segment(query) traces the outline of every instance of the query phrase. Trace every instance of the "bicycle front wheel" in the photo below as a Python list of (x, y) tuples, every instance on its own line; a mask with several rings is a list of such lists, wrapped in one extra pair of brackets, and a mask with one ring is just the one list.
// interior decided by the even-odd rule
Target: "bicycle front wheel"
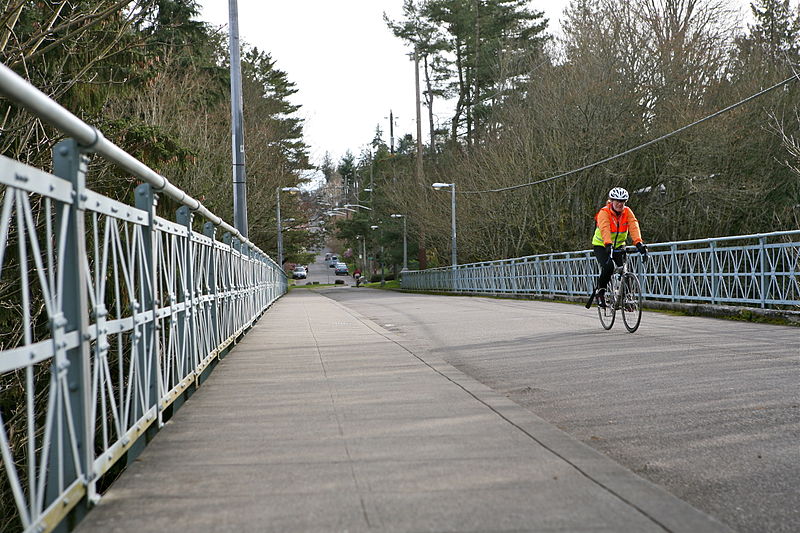
[(615, 320), (616, 306), (614, 303), (614, 296), (616, 293), (616, 273), (609, 282), (606, 292), (606, 307), (597, 306), (599, 317), (601, 324), (605, 330), (611, 330)]
[(623, 279), (622, 301), (620, 307), (622, 311), (622, 316), (624, 324), (627, 330), (632, 333), (636, 331), (640, 325), (642, 300), (641, 287), (638, 279), (633, 273), (626, 273)]
[(598, 306), (598, 312), (601, 324), (605, 330), (610, 330), (614, 324), (615, 318), (615, 310), (612, 306), (602, 307)]

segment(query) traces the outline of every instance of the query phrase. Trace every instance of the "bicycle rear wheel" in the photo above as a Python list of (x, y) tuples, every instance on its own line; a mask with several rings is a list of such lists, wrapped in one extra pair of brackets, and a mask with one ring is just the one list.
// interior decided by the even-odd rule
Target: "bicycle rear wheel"
[(623, 279), (622, 301), (620, 306), (622, 311), (622, 316), (624, 324), (627, 330), (632, 333), (638, 329), (641, 319), (641, 313), (642, 297), (640, 284), (638, 279), (633, 273), (626, 273)]
[(614, 275), (608, 284), (605, 297), (606, 301), (606, 307), (597, 306), (600, 322), (604, 329), (610, 330), (614, 324), (615, 318), (616, 307), (614, 303), (614, 296), (616, 292), (616, 275)]

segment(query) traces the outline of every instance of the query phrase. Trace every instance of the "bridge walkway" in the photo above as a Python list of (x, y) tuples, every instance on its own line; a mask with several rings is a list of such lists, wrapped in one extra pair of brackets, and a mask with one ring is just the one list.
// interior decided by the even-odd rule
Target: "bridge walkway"
[(209, 379), (177, 413), (81, 523), (77, 532), (159, 532), (180, 528), (191, 532), (338, 531), (655, 531), (729, 531), (723, 525), (552, 426), (521, 407), (431, 355), (406, 349), (392, 333), (336, 302), (310, 290), (299, 289), (279, 300), (219, 365)]

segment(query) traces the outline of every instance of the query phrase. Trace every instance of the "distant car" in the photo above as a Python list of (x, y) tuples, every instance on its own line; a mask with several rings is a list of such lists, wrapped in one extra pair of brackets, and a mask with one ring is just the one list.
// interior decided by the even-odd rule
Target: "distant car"
[(338, 256), (336, 255), (332, 255), (329, 260), (329, 267), (331, 268), (335, 268), (335, 267), (339, 262)]
[(348, 275), (349, 273), (348, 268), (346, 264), (342, 262), (339, 262), (335, 264), (335, 275)]
[(300, 265), (297, 265), (292, 272), (292, 278), (295, 279), (306, 279), (307, 277), (307, 272), (306, 268)]

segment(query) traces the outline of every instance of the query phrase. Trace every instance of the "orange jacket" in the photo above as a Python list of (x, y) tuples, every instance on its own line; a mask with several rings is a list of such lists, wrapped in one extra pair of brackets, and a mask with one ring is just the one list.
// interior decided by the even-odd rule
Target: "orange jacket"
[(625, 246), (629, 232), (634, 244), (642, 242), (640, 229), (637, 218), (631, 209), (627, 206), (625, 206), (622, 213), (617, 215), (612, 208), (610, 202), (595, 214), (596, 228), (592, 244), (598, 246), (604, 246), (611, 243), (615, 249)]

